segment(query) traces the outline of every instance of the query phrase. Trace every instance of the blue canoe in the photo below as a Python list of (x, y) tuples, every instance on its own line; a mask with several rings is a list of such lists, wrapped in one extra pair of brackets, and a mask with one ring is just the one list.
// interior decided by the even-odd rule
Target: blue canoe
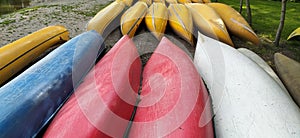
[(2, 87), (0, 89), (0, 137), (34, 137), (47, 123), (54, 115), (74, 90), (79, 84), (81, 80), (88, 72), (95, 63), (97, 58), (104, 48), (102, 37), (95, 31), (89, 31), (78, 36), (69, 41), (56, 49), (44, 58), (32, 66), (17, 77)]

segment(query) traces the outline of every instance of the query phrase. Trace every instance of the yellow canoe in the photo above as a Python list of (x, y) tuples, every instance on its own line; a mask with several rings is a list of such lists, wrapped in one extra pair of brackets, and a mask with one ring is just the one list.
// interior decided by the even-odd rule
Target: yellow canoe
[(149, 8), (145, 17), (145, 23), (147, 27), (155, 37), (159, 40), (163, 37), (166, 27), (168, 19), (168, 10), (164, 3), (158, 3), (154, 2)]
[(233, 34), (241, 38), (249, 41), (256, 45), (260, 45), (260, 41), (258, 37), (247, 22), (241, 15), (239, 15), (241, 14), (231, 7), (225, 4), (219, 3), (208, 3), (208, 5), (212, 7), (220, 16), (223, 20), (228, 30)]
[(202, 0), (203, 3), (211, 3), (211, 0)]
[(177, 4), (177, 0), (166, 0), (167, 3), (172, 4)]
[[(152, 4), (152, 0), (138, 0), (141, 1), (145, 2), (148, 6)], [(154, 1), (155, 1), (156, 0), (154, 0)]]
[(22, 69), (34, 60), (43, 53), (49, 48), (57, 43), (69, 40), (69, 33), (65, 27), (61, 26), (51, 26), (44, 28), (24, 37), (4, 46), (0, 48), (0, 85), (5, 82)]
[[(161, 3), (165, 4), (165, 0), (153, 0), (153, 2)], [(177, 0), (173, 0), (175, 1)]]
[(232, 41), (228, 33), (225, 25), (223, 21), (219, 15), (215, 12), (213, 8), (210, 7), (205, 4), (197, 3), (188, 3), (190, 4), (186, 4), (186, 5), (191, 12), (192, 14), (194, 23), (202, 33), (210, 37), (225, 43), (229, 45), (234, 46)]
[(279, 53), (275, 53), (274, 58), (274, 60), (277, 72), (280, 77), (284, 83), (290, 94), (299, 107), (300, 107), (300, 63), (286, 56)]
[(300, 36), (300, 27), (298, 28), (291, 33), (287, 39), (288, 40), (296, 36)]
[(117, 0), (114, 2), (124, 2), (126, 6), (131, 6), (133, 2), (133, 0)]
[(143, 19), (146, 13), (147, 13), (148, 7), (146, 3), (141, 1), (139, 1), (131, 7), (122, 15), (121, 20), (121, 31), (123, 35), (127, 35), (126, 34), (130, 37), (133, 37), (136, 31)]
[(169, 14), (169, 24), (170, 26), (174, 31), (176, 33), (192, 45), (194, 44), (193, 39), (193, 34), (192, 36), (193, 30), (193, 24), (191, 12), (187, 9), (185, 5), (181, 4), (170, 4), (168, 8)]
[(180, 3), (183, 4), (187, 3), (191, 3), (193, 1), (189, 0), (177, 0), (179, 4)]
[(124, 2), (120, 1), (119, 2), (115, 1), (100, 11), (88, 22), (87, 28), (88, 32), (90, 30), (95, 30), (105, 38), (112, 30), (119, 26), (120, 25), (112, 27), (111, 27), (112, 29), (108, 31), (107, 32), (108, 27), (120, 14), (123, 10), (124, 10), (125, 6)]

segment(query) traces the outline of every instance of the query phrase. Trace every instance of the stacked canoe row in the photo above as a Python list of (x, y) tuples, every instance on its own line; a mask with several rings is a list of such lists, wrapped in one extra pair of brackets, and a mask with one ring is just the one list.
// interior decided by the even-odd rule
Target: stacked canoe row
[[(0, 137), (36, 137), (46, 125), (50, 123), (43, 137), (210, 137), (300, 137), (300, 122), (299, 95), (299, 74), (300, 64), (280, 54), (275, 54), (275, 62), (282, 82), (268, 65), (256, 54), (246, 49), (236, 50), (228, 45), (233, 45), (226, 30), (228, 26), (236, 26), (242, 37), (250, 38), (253, 43), (260, 42), (251, 28), (243, 23), (242, 18), (232, 16), (235, 12), (229, 9), (224, 13), (232, 24), (228, 25), (222, 15), (215, 12), (208, 12), (216, 17), (220, 15), (222, 19), (204, 15), (198, 16), (205, 11), (216, 10), (213, 5), (224, 8), (229, 7), (223, 4), (211, 3), (207, 5), (203, 4), (192, 4), (188, 1), (177, 1), (186, 5), (179, 4), (175, 1), (156, 1), (148, 8), (152, 1), (144, 0), (137, 2), (122, 15), (125, 5), (130, 6), (133, 2), (128, 0), (114, 2), (99, 12), (88, 24), (87, 30), (96, 30), (83, 33), (60, 46), (12, 80), (0, 88)], [(69, 40), (67, 29), (61, 26), (50, 26), (0, 48), (0, 83), (7, 82), (10, 76), (14, 75), (51, 46)], [(134, 43), (130, 38), (134, 36), (135, 31), (142, 20), (138, 14), (143, 14), (148, 28), (157, 39), (161, 41), (142, 71), (141, 61)], [(177, 34), (192, 43), (188, 36), (193, 32), (188, 30), (183, 21), (191, 16), (195, 24), (207, 25), (199, 27), (198, 38), (195, 55), (194, 62), (179, 48), (163, 36), (167, 20)], [(125, 34), (103, 58), (99, 57), (104, 48), (103, 40), (117, 25), (114, 21), (121, 23), (121, 32)], [(141, 90), (139, 92), (140, 78), (143, 78)], [(209, 93), (202, 81), (201, 76), (206, 83)], [(194, 0), (191, 2), (208, 2)], [(168, 7), (160, 8), (168, 3)]]
[[(219, 3), (209, 3), (208, 0), (206, 4), (200, 3), (191, 3), (191, 1), (179, 0), (178, 3), (175, 1), (168, 1), (160, 0), (151, 2), (151, 0), (139, 0), (133, 6), (131, 0), (119, 0), (114, 2), (106, 8), (101, 11), (92, 21), (90, 26), (87, 28), (98, 30), (99, 34), (103, 32), (103, 28), (98, 28), (95, 24), (97, 20), (101, 20), (107, 24), (108, 24), (123, 11), (125, 5), (130, 6), (122, 15), (120, 23), (122, 35), (128, 34), (132, 38), (137, 30), (144, 18), (147, 27), (159, 41), (164, 34), (168, 21), (170, 26), (174, 31), (177, 34), (191, 44), (193, 44), (195, 34), (194, 33), (194, 26), (196, 26), (201, 32), (210, 37), (233, 46), (234, 45), (227, 30), (231, 33), (239, 37), (252, 42), (257, 46), (261, 42), (253, 30), (241, 15), (231, 7), (227, 5)], [(114, 12), (108, 21), (106, 18), (111, 12)]]

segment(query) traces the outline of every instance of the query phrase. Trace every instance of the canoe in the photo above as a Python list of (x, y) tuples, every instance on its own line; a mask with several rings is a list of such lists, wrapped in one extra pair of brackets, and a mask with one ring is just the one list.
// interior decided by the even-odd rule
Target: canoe
[(299, 36), (300, 36), (300, 27), (296, 29), (288, 36), (287, 40), (289, 40), (294, 37)]
[(105, 47), (102, 45), (103, 40), (99, 34), (93, 30), (82, 34), (76, 37), (59, 47), (11, 81), (2, 87), (0, 89), (0, 102), (1, 100), (0, 109), (0, 137), (35, 137), (40, 130), (45, 126), (54, 115), (60, 107), (78, 85), (83, 77), (87, 74), (88, 70), (94, 65), (96, 59)]
[(290, 96), (287, 90), (284, 85), (280, 79), (270, 66), (258, 55), (252, 51), (248, 49), (244, 48), (238, 48), (238, 51), (249, 58), (251, 60), (261, 67), (264, 70), (274, 79), (287, 94), (289, 96)]
[(142, 1), (145, 2), (149, 7), (152, 3), (152, 0), (140, 0), (138, 1)]
[(189, 0), (177, 0), (177, 2), (182, 4), (191, 3), (193, 1)]
[(164, 0), (169, 4), (177, 4), (177, 0)]
[(149, 8), (145, 17), (145, 23), (148, 29), (158, 40), (161, 40), (162, 36), (163, 37), (166, 27), (168, 19), (168, 10), (164, 3), (158, 3), (154, 2)]
[(122, 15), (121, 20), (121, 31), (123, 35), (128, 35), (129, 37), (133, 37), (137, 29), (144, 18), (145, 14), (147, 13), (148, 7), (146, 3), (141, 1), (139, 1), (131, 7)]
[(257, 35), (256, 34), (247, 22), (242, 16), (241, 14), (231, 7), (225, 4), (219, 3), (208, 3), (208, 5), (212, 7), (220, 16), (221, 17), (230, 33), (245, 40), (249, 41), (256, 45), (260, 45), (260, 41)]
[(234, 46), (234, 45), (231, 39), (224, 23), (219, 15), (210, 7), (205, 4), (195, 3), (189, 3), (191, 4), (186, 4), (186, 5), (191, 12), (192, 13), (193, 21), (195, 25), (200, 31), (201, 32), (207, 36), (228, 44), (229, 45)]
[(43, 53), (48, 49), (58, 43), (63, 42), (69, 40), (69, 33), (67, 29), (65, 27), (61, 26), (50, 26), (41, 29), (35, 32), (15, 41), (0, 48), (0, 85), (7, 81), (9, 79), (25, 67), (36, 59)]
[(213, 132), (210, 100), (209, 99), (206, 89), (190, 57), (182, 50), (171, 42), (164, 36), (144, 68), (141, 95), (132, 126), (130, 132), (129, 137), (168, 137), (172, 138), (191, 137), (200, 137), (211, 138), (214, 136)]
[(106, 38), (112, 31), (118, 27), (119, 27), (120, 17), (119, 17), (123, 11), (125, 7), (125, 5), (123, 1), (118, 1), (120, 2), (115, 1), (100, 11), (88, 22), (87, 26), (87, 30), (95, 30), (104, 38)]
[(116, 0), (116, 2), (124, 2), (126, 6), (130, 7), (133, 3), (133, 0)]
[(190, 0), (194, 3), (204, 3), (203, 0)]
[(170, 4), (168, 8), (169, 14), (169, 24), (170, 26), (177, 35), (181, 36), (181, 37), (192, 45), (194, 44), (193, 35), (193, 24), (191, 12), (182, 4)]
[[(155, 3), (161, 3), (166, 4), (166, 1), (165, 3), (166, 0), (153, 0), (153, 3), (157, 2)], [(177, 2), (178, 1), (174, 0), (175, 1)]]
[(210, 0), (202, 0), (203, 3), (210, 3), (212, 1)]
[(214, 124), (216, 137), (300, 137), (300, 109), (282, 89), (276, 82), (276, 81), (254, 62), (233, 48), (223, 43), (205, 36), (199, 33), (198, 37), (198, 41), (195, 54), (194, 62), (198, 71), (201, 75), (205, 82), (211, 95), (214, 114)]
[(280, 77), (289, 91), (290, 94), (299, 107), (300, 107), (300, 63), (286, 56), (279, 53), (275, 53), (274, 58), (276, 69)]
[(60, 137), (66, 138), (83, 137), (122, 137), (126, 129), (133, 111), (137, 92), (139, 88), (141, 69), (141, 62), (136, 48), (134, 44), (127, 35), (122, 38), (115, 45), (96, 65), (87, 76), (82, 83), (54, 118), (44, 135), (45, 138)]

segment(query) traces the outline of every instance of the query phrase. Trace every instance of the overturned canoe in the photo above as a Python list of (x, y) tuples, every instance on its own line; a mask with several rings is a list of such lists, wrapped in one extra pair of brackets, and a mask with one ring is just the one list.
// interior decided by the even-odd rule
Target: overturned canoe
[(168, 19), (168, 10), (164, 3), (158, 3), (154, 2), (149, 8), (145, 17), (145, 23), (147, 27), (155, 37), (159, 40), (163, 37), (166, 27)]
[(299, 36), (300, 36), (300, 27), (296, 29), (288, 36), (287, 40), (289, 40), (294, 37)]
[(214, 136), (213, 131), (210, 101), (206, 89), (189, 56), (165, 37), (163, 37), (160, 43), (145, 66), (143, 74), (142, 90), (140, 96), (141, 97), (136, 112), (129, 136), (130, 137), (168, 137), (172, 138), (193, 137), (200, 137), (211, 138)]
[(177, 4), (177, 0), (164, 0), (169, 4)]
[(90, 30), (95, 30), (105, 38), (115, 29), (118, 27), (119, 27), (120, 17), (117, 17), (121, 14), (125, 7), (125, 5), (123, 1), (118, 1), (120, 2), (115, 1), (100, 11), (88, 22), (87, 28), (88, 32)]
[(282, 82), (273, 70), (262, 58), (252, 51), (245, 48), (240, 48), (237, 50), (246, 56), (257, 64), (269, 74), (281, 87), (288, 95), (289, 96), (290, 96), (287, 90)]
[(228, 33), (225, 25), (223, 21), (219, 15), (215, 12), (213, 8), (210, 7), (205, 4), (195, 3), (186, 4), (187, 8), (188, 7), (192, 14), (193, 20), (194, 23), (202, 33), (210, 37), (220, 41), (228, 44), (229, 45), (233, 46), (233, 43)]
[(260, 45), (260, 41), (258, 37), (247, 22), (241, 15), (239, 15), (241, 14), (231, 7), (225, 4), (219, 3), (208, 3), (208, 5), (212, 7), (220, 16), (224, 22), (226, 26), (229, 31), (230, 32), (238, 37), (251, 42), (256, 45)]
[(145, 2), (149, 7), (152, 3), (152, 0), (140, 0), (138, 1), (142, 1)]
[(177, 2), (182, 4), (191, 3), (193, 1), (189, 0), (177, 0)]
[(206, 83), (211, 95), (214, 113), (214, 124), (216, 137), (296, 137), (300, 137), (300, 110), (290, 97), (286, 95), (286, 94), (273, 78), (271, 77), (254, 62), (233, 48), (223, 43), (200, 34), (198, 36), (198, 41), (196, 49), (194, 62), (199, 72)]
[(191, 12), (187, 9), (185, 5), (181, 4), (170, 4), (168, 8), (169, 14), (169, 24), (170, 26), (176, 34), (180, 36), (185, 40), (191, 44), (193, 45), (194, 44), (193, 35), (193, 24)]
[(279, 53), (275, 53), (274, 58), (276, 69), (280, 77), (283, 81), (285, 85), (289, 91), (290, 95), (292, 96), (294, 100), (298, 105), (300, 108), (300, 63)]
[(137, 92), (139, 88), (141, 69), (141, 62), (134, 44), (128, 36), (123, 36), (115, 45), (96, 65), (90, 72), (78, 88), (54, 118), (43, 137), (50, 137), (48, 138), (59, 137), (67, 138), (82, 137), (122, 137), (126, 129), (133, 111)]
[(0, 85), (5, 82), (25, 67), (36, 59), (49, 48), (60, 42), (63, 42), (69, 40), (69, 33), (65, 27), (61, 26), (50, 26), (39, 30), (18, 40), (4, 46), (0, 48)]
[[(155, 3), (161, 3), (166, 4), (166, 1), (165, 3), (166, 0), (153, 0), (153, 3), (157, 2)], [(173, 0), (175, 1), (177, 0)]]
[(139, 1), (131, 7), (122, 15), (120, 23), (121, 25), (121, 31), (123, 35), (128, 35), (129, 37), (133, 37), (137, 29), (144, 18), (145, 14), (146, 15), (148, 7), (146, 3), (142, 1)]
[(105, 47), (102, 46), (103, 40), (97, 32), (93, 31), (81, 34), (59, 47), (11, 81), (2, 87), (0, 89), (0, 137), (35, 137), (40, 130), (46, 125), (65, 101), (78, 85), (83, 77), (86, 75), (89, 70), (94, 64), (96, 59)]

